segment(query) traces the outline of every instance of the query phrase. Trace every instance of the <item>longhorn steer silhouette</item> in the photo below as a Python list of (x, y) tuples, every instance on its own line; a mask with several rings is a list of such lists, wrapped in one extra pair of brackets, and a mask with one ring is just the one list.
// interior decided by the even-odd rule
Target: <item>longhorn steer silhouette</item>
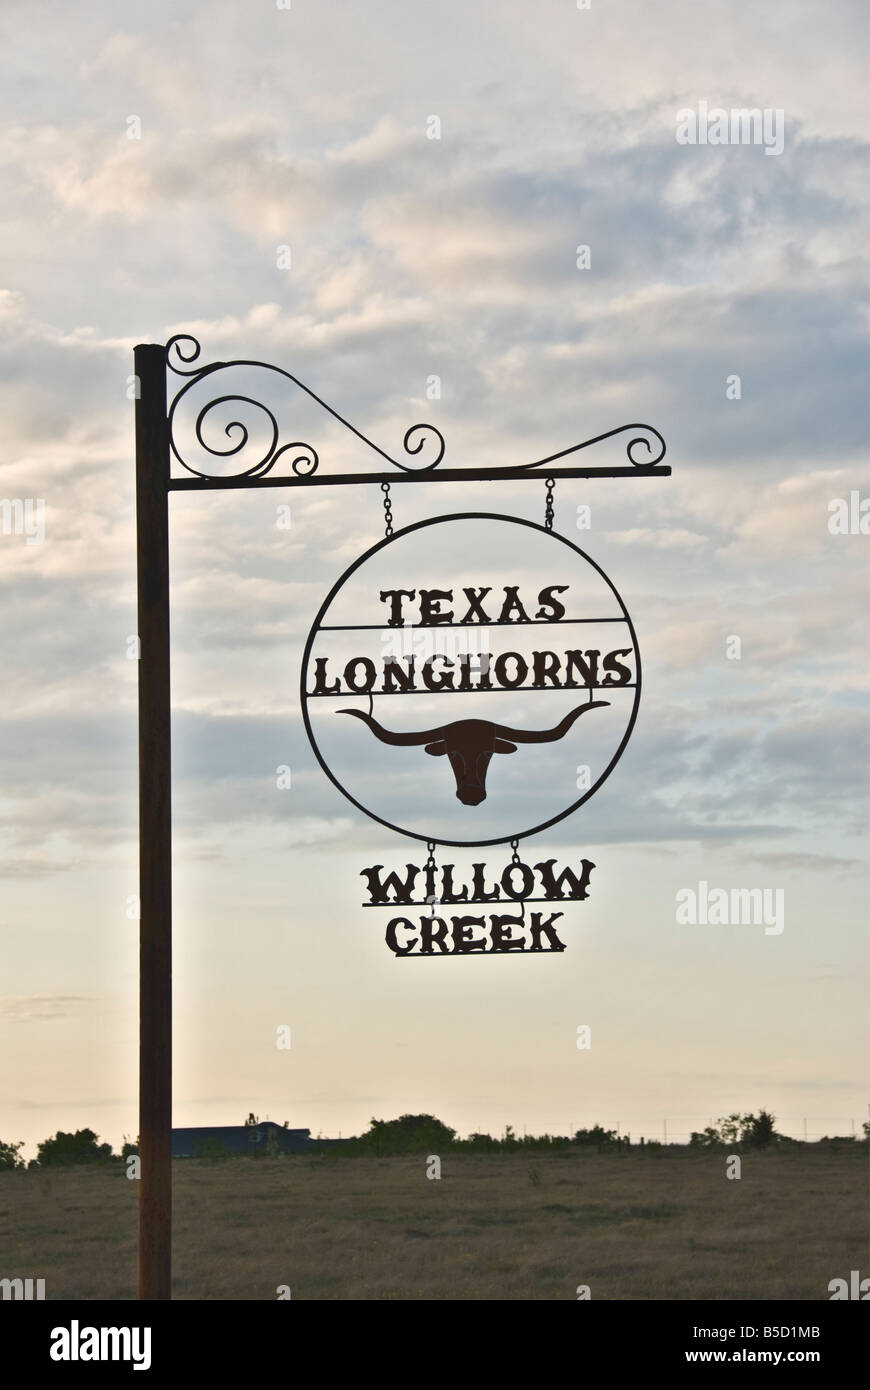
[(514, 753), (518, 743), (540, 743), (556, 741), (562, 739), (580, 715), (589, 710), (609, 705), (610, 701), (592, 701), (577, 707), (552, 729), (533, 731), (516, 729), (480, 719), (464, 719), (416, 733), (399, 733), (386, 729), (370, 715), (357, 710), (338, 711), (361, 719), (381, 742), (396, 746), (424, 746), (429, 755), (448, 757), (456, 779), (456, 797), (466, 805), (477, 805), (486, 798), (486, 777), (490, 759), (494, 753)]

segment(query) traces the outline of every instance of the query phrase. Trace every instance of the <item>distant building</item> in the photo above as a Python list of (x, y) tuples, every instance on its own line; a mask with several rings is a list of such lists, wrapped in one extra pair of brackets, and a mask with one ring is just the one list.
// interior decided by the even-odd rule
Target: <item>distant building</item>
[(312, 1145), (309, 1129), (290, 1129), (271, 1121), (264, 1121), (254, 1125), (200, 1127), (172, 1129), (171, 1150), (173, 1158), (195, 1157), (216, 1152), (218, 1148), (235, 1155), (263, 1155), (270, 1144), (282, 1152), (308, 1152)]

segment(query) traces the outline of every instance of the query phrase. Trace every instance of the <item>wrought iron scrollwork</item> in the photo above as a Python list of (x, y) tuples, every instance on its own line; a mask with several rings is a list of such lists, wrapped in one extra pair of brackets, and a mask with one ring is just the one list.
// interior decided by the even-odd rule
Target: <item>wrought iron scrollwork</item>
[[(199, 364), (201, 345), (191, 334), (177, 334), (166, 345), (166, 367), (185, 381), (169, 405), (168, 418), (170, 445), (175, 458), (187, 472), (214, 485), (243, 485), (232, 480), (261, 480), (271, 473), (280, 459), (289, 464), (288, 483), (312, 477), (321, 463), (315, 446), (299, 440), (281, 443), (281, 431), (275, 411), (266, 403), (238, 390), (213, 394), (198, 408), (187, 394), (211, 378), (234, 369), (257, 369), (289, 381), (393, 468), (410, 477), (432, 478), (445, 456), (445, 440), (437, 427), (427, 422), (410, 426), (403, 436), (402, 447), (406, 458), (419, 457), (417, 465), (389, 455), (292, 373), (269, 363), (246, 359)], [(666, 453), (665, 441), (657, 429), (642, 423), (625, 424), (530, 463), (486, 469), (443, 469), (437, 480), (486, 479), (529, 476), (537, 469), (566, 476), (578, 476), (578, 469), (554, 470), (548, 466), (616, 436), (629, 435), (624, 446), (631, 469), (583, 468), (582, 476), (670, 472), (658, 467)], [(192, 435), (188, 426), (186, 438), (204, 451), (198, 467), (187, 454), (177, 413), (182, 402), (193, 407), (195, 414)], [(206, 466), (209, 457), (242, 463), (235, 471), (216, 473)], [(336, 482), (382, 481), (384, 470), (370, 475), (340, 475)], [(225, 442), (214, 437), (229, 406), (242, 407), (221, 427)], [(254, 421), (265, 427), (265, 443), (253, 444)], [(269, 481), (279, 483), (286, 479), (273, 476)], [(179, 480), (175, 486), (196, 486)], [(642, 448), (647, 457), (636, 456)]]
[(318, 469), (319, 457), (316, 449), (308, 443), (295, 441), (279, 445), (280, 427), (274, 411), (264, 403), (240, 392), (231, 392), (213, 396), (197, 411), (194, 428), (196, 441), (206, 454), (224, 459), (243, 455), (251, 438), (250, 426), (242, 419), (232, 419), (222, 427), (229, 442), (224, 447), (205, 437), (212, 412), (230, 403), (251, 407), (268, 426), (268, 442), (253, 463), (230, 474), (216, 474), (196, 467), (184, 453), (179, 440), (176, 411), (189, 392), (211, 375), (237, 368), (253, 368), (273, 373), (290, 381), (388, 463), (408, 473), (426, 473), (436, 468), (444, 456), (446, 442), (437, 427), (427, 423), (414, 424), (404, 434), (403, 449), (407, 455), (420, 455), (431, 445), (437, 451), (432, 459), (415, 466), (392, 457), (377, 445), (293, 374), (272, 364), (245, 359), (194, 366), (201, 353), (200, 343), (191, 335), (178, 334), (166, 344), (166, 362), (171, 371), (187, 380), (172, 400), (168, 414), (170, 442), (174, 456), (187, 471), (201, 478), (263, 478), (281, 458), (288, 458), (293, 474), (299, 477), (311, 476)]
[[(644, 434), (635, 435), (626, 442), (626, 454), (629, 461), (634, 467), (641, 469), (653, 468), (660, 464), (666, 454), (666, 442), (657, 429), (649, 425), (641, 423), (632, 423), (618, 427), (563, 450), (528, 464), (517, 466), (517, 472), (529, 471), (568, 457), (591, 446), (630, 431), (644, 431)], [(633, 451), (640, 446), (645, 448), (650, 457), (646, 458), (636, 458)], [(648, 436), (655, 440), (654, 445)]]

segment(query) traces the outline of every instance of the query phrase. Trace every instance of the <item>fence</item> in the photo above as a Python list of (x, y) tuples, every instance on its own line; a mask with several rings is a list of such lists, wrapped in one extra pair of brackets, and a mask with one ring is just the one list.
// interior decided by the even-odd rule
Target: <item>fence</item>
[[(708, 1127), (714, 1127), (724, 1116), (709, 1116), (701, 1118), (681, 1117), (632, 1117), (628, 1124), (618, 1120), (604, 1121), (597, 1117), (579, 1121), (571, 1120), (566, 1130), (564, 1121), (557, 1122), (553, 1127), (542, 1127), (539, 1133), (564, 1134), (573, 1135), (580, 1129), (599, 1124), (604, 1128), (614, 1130), (620, 1137), (629, 1137), (634, 1144), (642, 1138), (665, 1143), (688, 1143), (692, 1132), (701, 1132)], [(777, 1134), (811, 1143), (824, 1137), (846, 1137), (863, 1138), (862, 1121), (853, 1118), (835, 1117), (793, 1117), (776, 1115), (775, 1127)], [(522, 1126), (523, 1136), (528, 1131)]]

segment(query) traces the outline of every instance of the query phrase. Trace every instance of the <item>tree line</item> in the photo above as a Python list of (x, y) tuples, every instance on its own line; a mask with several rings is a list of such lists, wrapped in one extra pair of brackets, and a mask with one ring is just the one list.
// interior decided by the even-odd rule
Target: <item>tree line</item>
[[(490, 1154), (521, 1152), (583, 1152), (612, 1153), (676, 1151), (760, 1150), (781, 1147), (805, 1148), (807, 1143), (776, 1132), (774, 1115), (763, 1109), (756, 1114), (735, 1112), (700, 1131), (693, 1131), (687, 1146), (641, 1137), (637, 1140), (597, 1124), (568, 1135), (518, 1135), (510, 1124), (499, 1138), (478, 1131), (462, 1139), (456, 1130), (430, 1114), (406, 1114), (390, 1121), (373, 1118), (365, 1134), (340, 1140), (311, 1139), (312, 1152), (337, 1152), (347, 1156), (386, 1156), (444, 1152)], [(87, 1164), (119, 1164), (138, 1152), (137, 1144), (125, 1138), (119, 1155), (89, 1127), (70, 1133), (60, 1131), (37, 1146), (37, 1157), (27, 1162), (19, 1155), (24, 1142), (10, 1143), (0, 1141), (0, 1170), (39, 1169)], [(863, 1123), (863, 1141), (852, 1136), (823, 1136), (816, 1144), (867, 1142), (870, 1137), (870, 1122)], [(231, 1155), (213, 1142), (205, 1157), (215, 1159)], [(279, 1156), (280, 1150), (267, 1144), (265, 1157)], [(256, 1117), (249, 1113), (245, 1125), (257, 1124)]]

